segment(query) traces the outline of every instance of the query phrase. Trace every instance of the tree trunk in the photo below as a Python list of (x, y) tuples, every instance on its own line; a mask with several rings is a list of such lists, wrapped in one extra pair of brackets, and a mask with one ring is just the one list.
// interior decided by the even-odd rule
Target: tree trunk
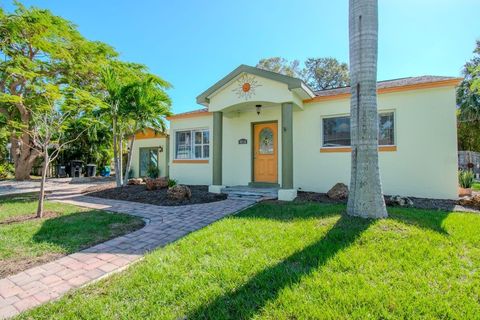
[(113, 117), (113, 148), (114, 158), (115, 172), (115, 176), (116, 186), (119, 187), (121, 186), (121, 183), (119, 171), (118, 151), (117, 138), (117, 121), (116, 117)]
[[(30, 139), (27, 134), (22, 135), (20, 140), (16, 133), (12, 133), (10, 137), (12, 158), (14, 163), (15, 169), (15, 178), (17, 181), (21, 181), (30, 179), (30, 175), (34, 162), (38, 156), (37, 152), (29, 147)], [(26, 146), (25, 143), (29, 143)]]
[(37, 211), (37, 218), (41, 218), (43, 217), (44, 207), (45, 187), (46, 178), (48, 170), (49, 162), (50, 161), (48, 151), (46, 150), (44, 154), (44, 160), (43, 164), (41, 182), (39, 196)]
[(351, 131), (352, 153), (350, 191), (347, 208), (347, 214), (369, 218), (382, 218), (387, 217), (387, 213), (383, 195), (378, 163), (378, 118), (376, 85), (377, 79), (378, 31), (378, 0), (350, 0), (349, 7), (350, 70), (351, 84)]
[(119, 180), (122, 187), (123, 185), (123, 138), (123, 134), (121, 131), (118, 136), (119, 150)]
[(135, 140), (135, 134), (133, 134), (130, 142), (130, 146), (129, 148), (127, 162), (126, 167), (124, 180), (123, 185), (127, 185), (128, 179), (132, 177), (129, 176), (129, 174), (131, 166), (132, 155), (133, 153), (133, 148)]

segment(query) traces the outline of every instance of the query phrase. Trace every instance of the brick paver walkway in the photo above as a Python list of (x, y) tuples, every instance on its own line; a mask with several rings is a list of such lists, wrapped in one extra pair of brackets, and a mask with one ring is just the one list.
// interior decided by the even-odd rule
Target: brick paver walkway
[(52, 262), (26, 270), (20, 273), (0, 280), (0, 319), (14, 316), (25, 310), (29, 309), (51, 300), (57, 299), (71, 289), (77, 288), (124, 269), (130, 264), (140, 259), (146, 252), (174, 241), (217, 220), (246, 208), (254, 203), (253, 201), (237, 200), (226, 200), (212, 203), (173, 207), (159, 206), (123, 201), (103, 199), (87, 196), (77, 196), (72, 198), (59, 201), (84, 207), (134, 215), (142, 217), (147, 221), (147, 225), (140, 230), (105, 242), (85, 250), (64, 257)]

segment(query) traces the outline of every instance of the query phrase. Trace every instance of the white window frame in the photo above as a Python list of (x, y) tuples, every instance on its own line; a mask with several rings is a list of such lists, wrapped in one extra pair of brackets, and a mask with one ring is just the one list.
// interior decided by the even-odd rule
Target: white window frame
[[(321, 148), (324, 149), (333, 149), (340, 148), (338, 149), (351, 147), (351, 145), (347, 146), (324, 146), (325, 141), (324, 140), (323, 123), (323, 119), (335, 118), (344, 117), (350, 117), (350, 113), (341, 113), (343, 114), (338, 114), (323, 116), (321, 118), (320, 132), (321, 140)], [(397, 146), (397, 114), (395, 109), (383, 109), (378, 111), (378, 115), (384, 114), (393, 113), (394, 130), (393, 131), (394, 136), (393, 139), (394, 140), (392, 145), (379, 145), (379, 147), (383, 147), (385, 146), (389, 147), (393, 146)]]
[(394, 124), (393, 133), (394, 137), (393, 138), (393, 144), (385, 145), (379, 145), (379, 147), (387, 146), (389, 147), (398, 145), (397, 144), (397, 116), (395, 110), (390, 110), (386, 109), (378, 112), (379, 116), (382, 114), (386, 114), (393, 113), (393, 126)]
[[(211, 134), (209, 128), (194, 128), (190, 129), (186, 128), (187, 129), (181, 129), (175, 130), (174, 139), (174, 160), (206, 160), (210, 159), (211, 149)], [(183, 132), (190, 132), (190, 153), (189, 157), (185, 158), (178, 158), (177, 155), (177, 146), (178, 148), (177, 134)], [(195, 144), (195, 133), (199, 133), (197, 132), (202, 132), (202, 144)], [(202, 152), (202, 157), (195, 157), (195, 146), (201, 146)], [(203, 143), (203, 132), (208, 132), (209, 140), (208, 138), (208, 143)], [(208, 146), (209, 152), (209, 156), (204, 158), (204, 146)]]
[(322, 120), (326, 119), (337, 118), (350, 117), (350, 114), (348, 113), (344, 113), (342, 114), (336, 114), (332, 115), (324, 116), (321, 117), (321, 128), (320, 132), (321, 138), (321, 148), (324, 149), (328, 148), (329, 149), (338, 149), (351, 147), (351, 145), (347, 146), (325, 146), (324, 133), (324, 121)]

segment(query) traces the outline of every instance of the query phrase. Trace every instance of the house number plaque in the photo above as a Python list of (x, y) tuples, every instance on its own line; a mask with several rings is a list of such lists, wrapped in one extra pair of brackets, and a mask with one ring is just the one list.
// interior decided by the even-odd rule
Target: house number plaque
[(247, 144), (247, 139), (243, 138), (238, 140), (238, 144)]

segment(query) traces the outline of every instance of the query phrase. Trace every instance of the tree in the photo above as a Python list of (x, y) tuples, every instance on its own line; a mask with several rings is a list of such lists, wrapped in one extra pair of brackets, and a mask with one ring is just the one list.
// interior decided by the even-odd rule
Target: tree
[(32, 116), (44, 102), (38, 93), (56, 88), (71, 89), (70, 93), (94, 96), (98, 91), (99, 76), (101, 67), (106, 64), (109, 59), (116, 56), (116, 52), (106, 44), (89, 41), (83, 38), (72, 23), (45, 10), (34, 8), (28, 8), (15, 1), (16, 8), (13, 13), (7, 13), (0, 9), (0, 113), (5, 116), (9, 124), (13, 160), (15, 164), (15, 179), (20, 180), (28, 179), (34, 161), (40, 155), (36, 149), (27, 130), (18, 131), (19, 124), (28, 129), (32, 122)]
[[(89, 127), (84, 124), (84, 130), (71, 139), (67, 140), (64, 134), (68, 126), (68, 122), (75, 118), (75, 114), (82, 114), (89, 107), (99, 104), (95, 99), (79, 99), (77, 95), (71, 92), (70, 88), (56, 90), (51, 88), (39, 93), (39, 97), (43, 103), (38, 106), (37, 110), (28, 110), (30, 115), (30, 121), (28, 125), (20, 124), (19, 128), (24, 134), (28, 135), (31, 142), (28, 146), (37, 153), (43, 160), (42, 173), (37, 211), (37, 217), (42, 219), (44, 208), (45, 187), (46, 177), (51, 163), (56, 160), (62, 150), (69, 144), (75, 141), (87, 131)], [(88, 123), (92, 123), (92, 119), (87, 119)], [(65, 90), (68, 92), (61, 92)]]
[(261, 69), (270, 71), (293, 77), (299, 78), (303, 78), (302, 70), (300, 68), (300, 63), (297, 59), (290, 62), (286, 59), (279, 57), (272, 57), (270, 58), (266, 58), (262, 59), (257, 63), (256, 67)]
[[(160, 107), (160, 100), (164, 98), (162, 106), (168, 106), (169, 113), (170, 101), (163, 89), (169, 88), (170, 84), (158, 77), (147, 72), (146, 67), (140, 64), (126, 63), (114, 61), (109, 67), (103, 70), (102, 77), (102, 83), (105, 89), (104, 100), (108, 105), (107, 112), (112, 125), (113, 147), (116, 183), (117, 187), (122, 186), (123, 182), (122, 153), (123, 155), (123, 138), (130, 132), (135, 132), (135, 127), (144, 120), (142, 114), (144, 112), (146, 117), (152, 120), (152, 124), (155, 124), (152, 114), (152, 110), (162, 111), (158, 109), (151, 109)], [(153, 101), (154, 106), (147, 106), (146, 100), (149, 103)], [(167, 114), (157, 113), (158, 118)], [(132, 103), (140, 103), (139, 107)], [(141, 107), (145, 108), (145, 110), (137, 110)]]
[(123, 90), (125, 99), (123, 108), (124, 118), (127, 118), (132, 125), (130, 128), (130, 145), (128, 155), (127, 162), (123, 184), (126, 185), (129, 177), (128, 174), (130, 170), (131, 166), (132, 155), (136, 132), (147, 128), (151, 128), (160, 132), (165, 132), (166, 126), (164, 117), (170, 115), (171, 100), (164, 90), (170, 87), (168, 83), (156, 76), (151, 75), (146, 79), (127, 86)]
[(387, 213), (381, 185), (378, 162), (378, 122), (377, 99), (377, 78), (378, 30), (378, 0), (349, 0), (349, 31), (350, 53), (351, 99), (351, 130), (352, 152), (350, 190), (346, 212), (350, 215), (368, 218), (382, 218), (387, 217)]
[(480, 41), (477, 41), (475, 50), (474, 51), (474, 57), (466, 63), (463, 70), (464, 78), (457, 90), (457, 105), (459, 106), (458, 115), (458, 144), (459, 150), (472, 151), (480, 151)]
[(7, 127), (7, 121), (6, 117), (1, 114), (0, 115), (0, 165), (1, 167), (2, 163), (6, 162), (8, 154), (7, 145), (9, 139)]
[(67, 160), (76, 159), (84, 161), (84, 163), (90, 163), (97, 164), (97, 168), (102, 168), (107, 165), (110, 165), (111, 159), (113, 158), (112, 145), (112, 133), (110, 121), (102, 116), (101, 110), (94, 110), (93, 112), (84, 114), (80, 117), (73, 120), (68, 123), (68, 127), (65, 132), (65, 139), (71, 139), (76, 136), (85, 129), (86, 119), (94, 118), (96, 121), (88, 124), (88, 131), (81, 135), (77, 140), (62, 151), (57, 161), (64, 162)]
[(326, 57), (328, 58), (308, 58), (305, 63), (304, 76), (305, 81), (313, 90), (322, 90), (347, 86), (349, 83), (349, 79), (348, 64), (339, 62), (336, 58)]
[[(476, 45), (474, 52), (474, 58), (465, 65), (465, 70), (464, 72), (466, 76), (467, 80), (471, 80), (471, 88), (470, 86), (471, 91), (477, 94), (480, 94), (480, 40), (477, 40)], [(480, 113), (477, 107), (477, 115)]]
[(349, 84), (349, 79), (348, 64), (339, 62), (337, 59), (328, 57), (324, 58), (308, 58), (305, 62), (305, 67), (301, 69), (299, 60), (294, 60), (290, 62), (286, 59), (279, 57), (273, 57), (271, 58), (262, 59), (257, 63), (256, 67), (262, 69), (302, 79), (314, 90), (322, 90), (346, 86)]
[(457, 124), (458, 146), (458, 150), (465, 151), (471, 151), (480, 152), (480, 126), (478, 122), (472, 121), (465, 121), (461, 120), (461, 116), (459, 114)]

